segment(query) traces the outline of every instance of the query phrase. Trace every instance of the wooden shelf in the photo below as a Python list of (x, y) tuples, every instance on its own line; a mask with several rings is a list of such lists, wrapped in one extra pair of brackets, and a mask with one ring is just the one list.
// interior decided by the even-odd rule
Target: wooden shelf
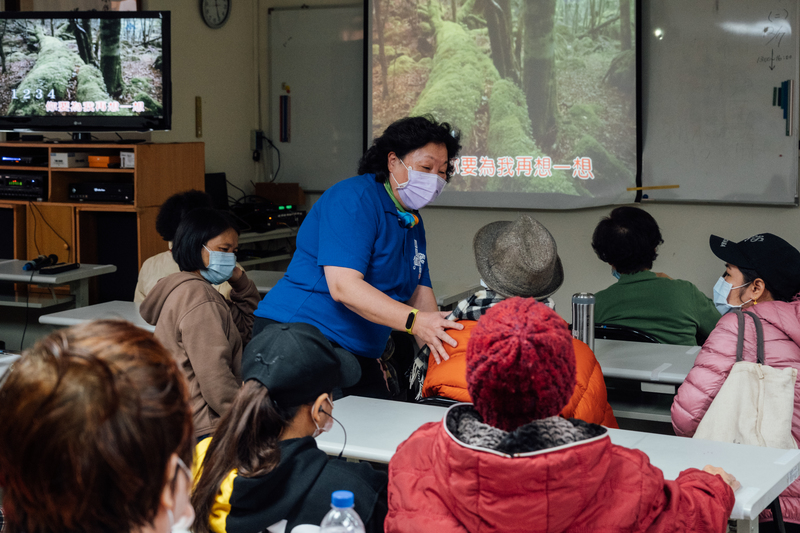
[(127, 173), (132, 174), (135, 172), (135, 168), (109, 168), (87, 167), (70, 167), (68, 168), (50, 168), (51, 173), (52, 172), (97, 173)]
[(4, 165), (0, 165), (0, 170), (4, 170), (27, 171), (47, 171), (49, 167), (45, 166), (34, 166)]

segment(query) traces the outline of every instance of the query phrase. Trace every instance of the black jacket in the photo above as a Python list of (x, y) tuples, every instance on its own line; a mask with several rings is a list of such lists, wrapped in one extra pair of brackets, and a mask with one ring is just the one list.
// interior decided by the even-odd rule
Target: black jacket
[(319, 524), (330, 509), (331, 495), (335, 490), (348, 490), (354, 493), (356, 511), (364, 522), (367, 533), (374, 532), (383, 532), (383, 525), (387, 510), (387, 474), (375, 470), (367, 463), (352, 463), (329, 457), (317, 448), (315, 440), (311, 437), (280, 441), (281, 457), (279, 465), (266, 475), (252, 478), (236, 476), (229, 501), (231, 508), (226, 523), (226, 533), (257, 533), (282, 520), (287, 519), (286, 533), (290, 533), (293, 527), (302, 524)]

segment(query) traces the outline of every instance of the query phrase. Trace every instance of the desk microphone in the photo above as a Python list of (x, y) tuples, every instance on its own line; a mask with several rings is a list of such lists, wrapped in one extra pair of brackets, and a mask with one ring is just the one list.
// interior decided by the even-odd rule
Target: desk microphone
[(26, 271), (34, 270), (38, 270), (43, 267), (53, 265), (58, 263), (58, 257), (54, 254), (47, 255), (49, 256), (40, 255), (35, 259), (28, 262), (23, 265), (23, 270)]

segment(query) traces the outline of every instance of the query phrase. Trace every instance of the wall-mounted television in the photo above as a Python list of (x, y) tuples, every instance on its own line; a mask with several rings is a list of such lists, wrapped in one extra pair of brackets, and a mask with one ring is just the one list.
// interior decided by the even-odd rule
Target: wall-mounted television
[(171, 123), (170, 11), (141, 12), (70, 11), (66, 12), (0, 12), (0, 131), (63, 131), (68, 132), (169, 130)]

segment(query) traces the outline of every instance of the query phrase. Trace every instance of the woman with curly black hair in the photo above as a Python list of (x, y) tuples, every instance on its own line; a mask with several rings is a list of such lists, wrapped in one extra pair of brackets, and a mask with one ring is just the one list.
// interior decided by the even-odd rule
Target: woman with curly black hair
[(394, 122), (373, 143), (359, 163), (358, 176), (339, 182), (325, 192), (307, 216), (297, 235), (297, 249), (285, 276), (267, 295), (257, 308), (254, 336), (268, 323), (303, 322), (316, 326), (336, 347), (356, 355), (362, 367), (362, 381), (343, 393), (380, 397), (390, 396), (378, 361), (392, 329), (412, 333), (421, 346), (427, 345), (447, 358), (442, 343), (457, 345), (445, 329), (461, 329), (460, 325), (444, 318), (448, 313), (439, 313), (429, 275), (424, 226), (418, 210), (437, 198), (454, 171), (452, 161), (460, 150), (459, 135), (448, 123), (439, 123), (429, 117), (409, 117)]
[(614, 209), (609, 216), (600, 221), (593, 234), (592, 246), (598, 257), (611, 266), (613, 275), (618, 279), (617, 283), (596, 294), (595, 323), (622, 325), (648, 333), (662, 343), (681, 345), (702, 345), (721, 317), (711, 300), (688, 281), (671, 279), (664, 274), (652, 272), (653, 263), (657, 256), (657, 248), (663, 241), (658, 225), (652, 216), (644, 210), (628, 206), (622, 206)]

